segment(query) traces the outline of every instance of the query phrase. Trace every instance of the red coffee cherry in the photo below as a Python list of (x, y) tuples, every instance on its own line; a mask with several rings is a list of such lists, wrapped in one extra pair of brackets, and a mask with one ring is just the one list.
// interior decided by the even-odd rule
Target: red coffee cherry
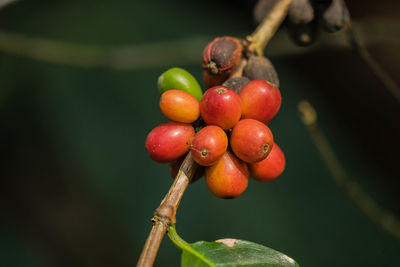
[(228, 199), (230, 198), (234, 198), (242, 194), (245, 190), (247, 188), (249, 175), (247, 164), (246, 164), (238, 159), (232, 154), (228, 152), (225, 152), (215, 165), (206, 168), (206, 182), (209, 189), (215, 196)]
[(164, 115), (170, 119), (174, 121), (185, 123), (191, 123), (195, 121), (199, 118), (200, 114), (200, 106), (198, 100), (193, 96), (186, 92), (179, 90), (168, 90), (161, 95), (160, 104), (160, 108)]
[(178, 122), (168, 122), (160, 125), (153, 129), (148, 135), (145, 144), (146, 149), (152, 159), (158, 162), (169, 162), (177, 159), (189, 151), (190, 145), (195, 133), (194, 128), (189, 124), (182, 123)]
[(210, 73), (208, 74), (216, 75), (220, 75), (229, 72), (238, 65), (241, 59), (242, 53), (242, 47), (238, 39), (231, 37), (228, 36), (216, 38), (206, 46), (203, 52), (202, 59), (202, 67)]
[[(175, 161), (170, 162), (168, 168), (169, 168), (169, 172), (172, 178), (175, 179), (182, 164), (186, 156), (186, 154), (178, 159), (174, 160)], [(190, 183), (193, 183), (201, 178), (205, 173), (205, 168), (202, 166), (197, 166), (197, 168), (191, 180), (190, 179)]]
[(198, 132), (195, 135), (192, 141), (191, 151), (193, 158), (199, 165), (206, 166), (210, 166), (214, 164), (219, 160), (226, 150), (228, 145), (228, 139), (226, 134), (220, 127), (211, 125), (203, 128)]
[(258, 79), (260, 80), (254, 80), (250, 82), (245, 86), (244, 86), (239, 94), (242, 101), (242, 118), (248, 118), (257, 120), (264, 123), (268, 123), (277, 113), (280, 107), (281, 103), (281, 95), (279, 89), (273, 85), (269, 83), (264, 80)]
[(233, 129), (230, 139), (230, 144), (233, 151), (237, 157), (246, 162), (251, 163), (258, 162), (266, 158), (270, 152), (273, 145), (273, 136), (269, 128), (264, 124), (256, 120), (250, 119), (245, 119), (238, 122)]
[(206, 91), (200, 103), (200, 109), (201, 115), (203, 119), (207, 124), (220, 126), (222, 129), (227, 130), (231, 128), (239, 121), (241, 114), (242, 107), (241, 106), (241, 101), (239, 95), (235, 93), (232, 89), (222, 86), (218, 86), (210, 88)]
[(249, 168), (251, 177), (258, 181), (263, 182), (269, 182), (274, 180), (281, 175), (284, 170), (285, 166), (285, 157), (282, 151), (279, 146), (275, 143), (272, 148), (270, 154), (263, 160), (261, 162), (249, 164)]

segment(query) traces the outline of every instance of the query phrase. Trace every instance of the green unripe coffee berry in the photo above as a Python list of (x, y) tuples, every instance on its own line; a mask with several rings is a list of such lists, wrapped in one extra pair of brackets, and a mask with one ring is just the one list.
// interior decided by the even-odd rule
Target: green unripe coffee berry
[(175, 68), (171, 68), (159, 76), (158, 81), (158, 89), (161, 94), (168, 90), (181, 90), (186, 92), (194, 96), (199, 102), (201, 99), (203, 94), (200, 86), (196, 79), (188, 72), (181, 68), (173, 67)]

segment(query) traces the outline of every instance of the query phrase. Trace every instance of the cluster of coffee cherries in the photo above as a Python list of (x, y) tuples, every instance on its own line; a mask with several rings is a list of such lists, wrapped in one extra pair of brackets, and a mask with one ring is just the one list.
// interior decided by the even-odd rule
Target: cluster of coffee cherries
[[(275, 179), (283, 172), (285, 165), (285, 157), (279, 146), (274, 141), (273, 135), (267, 124), (277, 113), (281, 104), (281, 95), (277, 85), (262, 79), (250, 79), (246, 77), (234, 77), (247, 79), (246, 83), (233, 83), (229, 76), (240, 63), (243, 56), (242, 52), (237, 53), (237, 48), (242, 46), (235, 38), (229, 37), (217, 38), (206, 47), (203, 54), (203, 63), (205, 84), (210, 88), (203, 95), (200, 87), (195, 79), (191, 74), (180, 68), (171, 68), (159, 77), (158, 86), (161, 94), (160, 107), (163, 114), (171, 120), (156, 127), (148, 134), (145, 146), (151, 158), (158, 162), (169, 163), (170, 176), (175, 177), (185, 156), (190, 152), (196, 164), (200, 165), (193, 177), (192, 182), (200, 178), (205, 174), (207, 186), (214, 195), (221, 198), (234, 198), (242, 194), (248, 186), (249, 176), (260, 182), (267, 182)], [(221, 64), (225, 61), (229, 61), (228, 67)], [(231, 82), (235, 90), (225, 84)], [(216, 46), (225, 48), (217, 51)], [(235, 54), (239, 54), (235, 60)]]

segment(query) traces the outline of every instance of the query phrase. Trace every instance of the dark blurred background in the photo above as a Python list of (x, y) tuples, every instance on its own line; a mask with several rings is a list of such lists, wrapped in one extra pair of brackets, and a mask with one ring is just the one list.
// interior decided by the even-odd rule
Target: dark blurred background
[[(134, 266), (151, 227), (150, 217), (172, 182), (165, 165), (152, 162), (144, 148), (145, 137), (151, 129), (165, 120), (158, 107), (159, 97), (156, 84), (158, 76), (169, 67), (178, 66), (185, 68), (201, 81), (200, 58), (203, 46), (215, 36), (230, 35), (243, 37), (253, 31), (252, 6), (255, 1), (96, 1), (92, 0), (78, 1), (23, 0), (4, 7), (0, 11), (0, 256), (0, 266)], [(177, 230), (187, 242), (233, 237), (257, 242), (286, 253), (304, 266), (398, 266), (399, 240), (368, 219), (334, 183), (297, 111), (297, 103), (303, 99), (309, 100), (317, 110), (319, 122), (335, 152), (353, 180), (384, 209), (399, 217), (400, 104), (385, 88), (361, 59), (346, 43), (344, 32), (333, 34), (320, 32), (318, 40), (309, 48), (297, 47), (288, 37), (285, 29), (281, 29), (266, 50), (266, 54), (274, 64), (280, 77), (283, 100), (281, 110), (270, 126), (287, 159), (287, 167), (282, 176), (273, 183), (261, 184), (251, 181), (247, 190), (241, 197), (233, 200), (219, 200), (209, 192), (203, 179), (190, 186), (184, 197), (177, 215)], [(394, 79), (400, 84), (400, 1), (371, 1), (354, 0), (347, 2), (355, 24), (362, 33), (369, 51)], [(179, 266), (180, 252), (165, 238), (154, 266)], [(91, 61), (91, 55), (120, 49), (111, 60)]]

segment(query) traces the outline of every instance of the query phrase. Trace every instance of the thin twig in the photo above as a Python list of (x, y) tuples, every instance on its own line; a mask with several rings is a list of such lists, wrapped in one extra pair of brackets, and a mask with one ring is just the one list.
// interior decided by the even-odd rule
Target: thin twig
[(324, 134), (317, 123), (317, 115), (315, 109), (306, 101), (301, 101), (298, 106), (301, 116), (303, 122), (307, 127), (312, 138), (324, 162), (331, 174), (333, 179), (338, 186), (357, 207), (372, 221), (381, 227), (384, 231), (397, 238), (400, 239), (400, 221), (390, 212), (380, 207), (358, 184), (358, 183), (351, 179), (338, 159)]
[(160, 244), (168, 228), (176, 222), (176, 212), (182, 197), (198, 166), (193, 160), (190, 152), (188, 154), (183, 162), (173, 183), (168, 192), (157, 209), (155, 211), (153, 219), (152, 217), (153, 226), (142, 251), (141, 255), (137, 264), (138, 267), (149, 267), (153, 266)]
[(243, 58), (235, 69), (230, 73), (229, 78), (241, 77), (243, 75), (243, 71), (247, 63), (247, 60)]
[(20, 0), (0, 0), (0, 8), (2, 8), (8, 5), (16, 2)]
[(351, 23), (347, 24), (347, 35), (351, 45), (354, 50), (358, 53), (361, 58), (367, 65), (375, 75), (382, 83), (391, 94), (396, 98), (399, 103), (400, 101), (400, 88), (394, 80), (377, 61), (376, 61), (363, 44), (358, 37)]
[(291, 0), (281, 0), (276, 3), (269, 13), (260, 24), (256, 29), (253, 34), (246, 37), (246, 39), (249, 43), (248, 50), (256, 52), (257, 54), (261, 56), (267, 44), (272, 37), (275, 33), (286, 16)]

